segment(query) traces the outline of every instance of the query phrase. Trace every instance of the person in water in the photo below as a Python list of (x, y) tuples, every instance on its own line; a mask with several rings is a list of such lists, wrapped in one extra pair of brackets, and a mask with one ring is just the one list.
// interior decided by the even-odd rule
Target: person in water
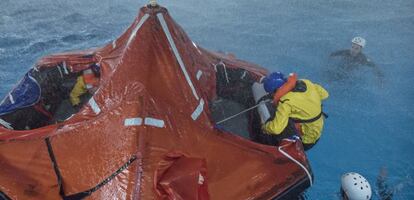
[[(341, 187), (340, 194), (342, 200), (370, 200), (372, 196), (372, 190), (370, 184), (363, 176), (359, 174), (354, 172), (350, 172), (342, 175), (341, 180)], [(378, 199), (383, 200), (392, 200), (393, 195), (394, 191), (388, 187), (386, 182), (387, 174), (387, 170), (383, 167), (380, 171), (376, 184), (378, 191), (377, 196), (378, 194)]]
[(70, 101), (73, 107), (74, 106), (79, 107), (81, 103), (81, 97), (85, 95), (92, 95), (97, 89), (99, 85), (100, 71), (100, 66), (97, 64), (92, 64), (89, 68), (83, 71), (81, 76), (78, 77), (74, 87), (70, 93)]
[(370, 200), (372, 196), (372, 190), (370, 185), (368, 181), (363, 176), (359, 174), (354, 172), (350, 172), (343, 175), (342, 174), (341, 181), (341, 186), (340, 190), (341, 198), (343, 200)]
[(362, 51), (362, 50), (366, 45), (366, 41), (364, 38), (360, 37), (356, 37), (351, 40), (352, 44), (350, 49), (340, 50), (332, 53), (329, 57), (341, 57), (343, 64), (341, 67), (343, 67), (345, 71), (350, 71), (361, 66), (367, 66), (372, 68), (373, 69), (376, 76), (382, 78), (383, 74), (381, 70), (377, 67), (375, 63), (370, 60)]
[(324, 119), (326, 116), (322, 110), (322, 101), (328, 98), (329, 94), (323, 87), (310, 81), (305, 79), (297, 80), (296, 74), (291, 74), (287, 80), (281, 72), (274, 72), (264, 78), (263, 83), (265, 91), (273, 95), (273, 103), (277, 105), (274, 118), (272, 118), (265, 123), (262, 127), (263, 132), (268, 134), (280, 136), (280, 139), (292, 136), (292, 130), (299, 135), (302, 141), (305, 150), (308, 150), (314, 146), (318, 141), (321, 135), (324, 124)]

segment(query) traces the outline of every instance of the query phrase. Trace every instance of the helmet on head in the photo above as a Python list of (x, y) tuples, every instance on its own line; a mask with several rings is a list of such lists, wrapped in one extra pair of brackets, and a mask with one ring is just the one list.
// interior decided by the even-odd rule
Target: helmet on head
[(273, 72), (264, 78), (263, 81), (264, 88), (266, 92), (271, 93), (273, 92), (282, 86), (286, 81), (283, 74), (280, 72)]
[(364, 38), (360, 37), (355, 37), (352, 39), (352, 43), (356, 44), (362, 47), (365, 47), (366, 44), (366, 40)]
[(367, 200), (371, 199), (372, 194), (371, 187), (368, 181), (361, 175), (357, 173), (351, 172), (343, 175), (341, 179), (341, 188), (345, 196), (346, 195), (347, 196), (349, 200)]
[(95, 63), (91, 65), (90, 66), (90, 67), (92, 71), (95, 75), (96, 77), (100, 77), (100, 68), (99, 64)]

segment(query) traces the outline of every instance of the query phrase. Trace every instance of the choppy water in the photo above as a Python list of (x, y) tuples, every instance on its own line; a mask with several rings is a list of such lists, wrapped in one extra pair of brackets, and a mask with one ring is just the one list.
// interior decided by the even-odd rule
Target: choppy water
[[(379, 0), (361, 1), (357, 0), (335, 1), (314, 0), (264, 1), (254, 0), (202, 1), (195, 3), (189, 0), (171, 0), (161, 2), (195, 42), (209, 49), (233, 52), (240, 58), (257, 63), (271, 70), (281, 70), (286, 73), (293, 71), (298, 72), (300, 76), (320, 83), (330, 91), (331, 98), (325, 103), (325, 109), (331, 115), (327, 121), (323, 136), (317, 145), (308, 153), (316, 179), (315, 184), (307, 193), (308, 199), (336, 199), (342, 172), (356, 171), (366, 176), (373, 188), (380, 169), (385, 166), (388, 170), (388, 182), (395, 191), (394, 199), (414, 199), (414, 158), (412, 149), (414, 145), (414, 87), (412, 83), (414, 79), (414, 0)], [(41, 56), (56, 52), (100, 46), (117, 37), (133, 21), (138, 9), (147, 1), (137, 0), (120, 0), (116, 1), (104, 0), (75, 1), (52, 0), (0, 0), (0, 96), (4, 96), (12, 87), (35, 62)], [(324, 71), (333, 67), (327, 56), (336, 50), (350, 47), (350, 39), (357, 35), (367, 38), (367, 45), (364, 51), (385, 72), (385, 80), (381, 85), (371, 71), (366, 69), (354, 71), (350, 79), (332, 82)]]

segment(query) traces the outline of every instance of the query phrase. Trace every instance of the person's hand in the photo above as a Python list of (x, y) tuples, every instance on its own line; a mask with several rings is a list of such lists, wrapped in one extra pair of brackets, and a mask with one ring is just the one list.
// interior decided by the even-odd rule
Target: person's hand
[(264, 102), (268, 102), (269, 100), (272, 101), (273, 99), (273, 94), (271, 93), (269, 93), (265, 95), (258, 100), (258, 104)]

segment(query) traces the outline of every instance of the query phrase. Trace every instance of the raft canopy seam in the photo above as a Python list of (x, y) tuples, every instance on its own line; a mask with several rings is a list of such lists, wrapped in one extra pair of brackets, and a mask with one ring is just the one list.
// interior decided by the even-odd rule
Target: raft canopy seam
[(191, 89), (193, 94), (197, 100), (197, 101), (200, 99), (191, 80), (189, 75), (187, 71), (184, 63), (179, 53), (174, 41), (170, 32), (167, 25), (162, 13), (158, 13), (157, 16), (160, 22), (164, 32), (170, 45), (171, 49), (172, 49), (177, 61), (178, 61), (180, 67), (184, 74), (185, 78)]

